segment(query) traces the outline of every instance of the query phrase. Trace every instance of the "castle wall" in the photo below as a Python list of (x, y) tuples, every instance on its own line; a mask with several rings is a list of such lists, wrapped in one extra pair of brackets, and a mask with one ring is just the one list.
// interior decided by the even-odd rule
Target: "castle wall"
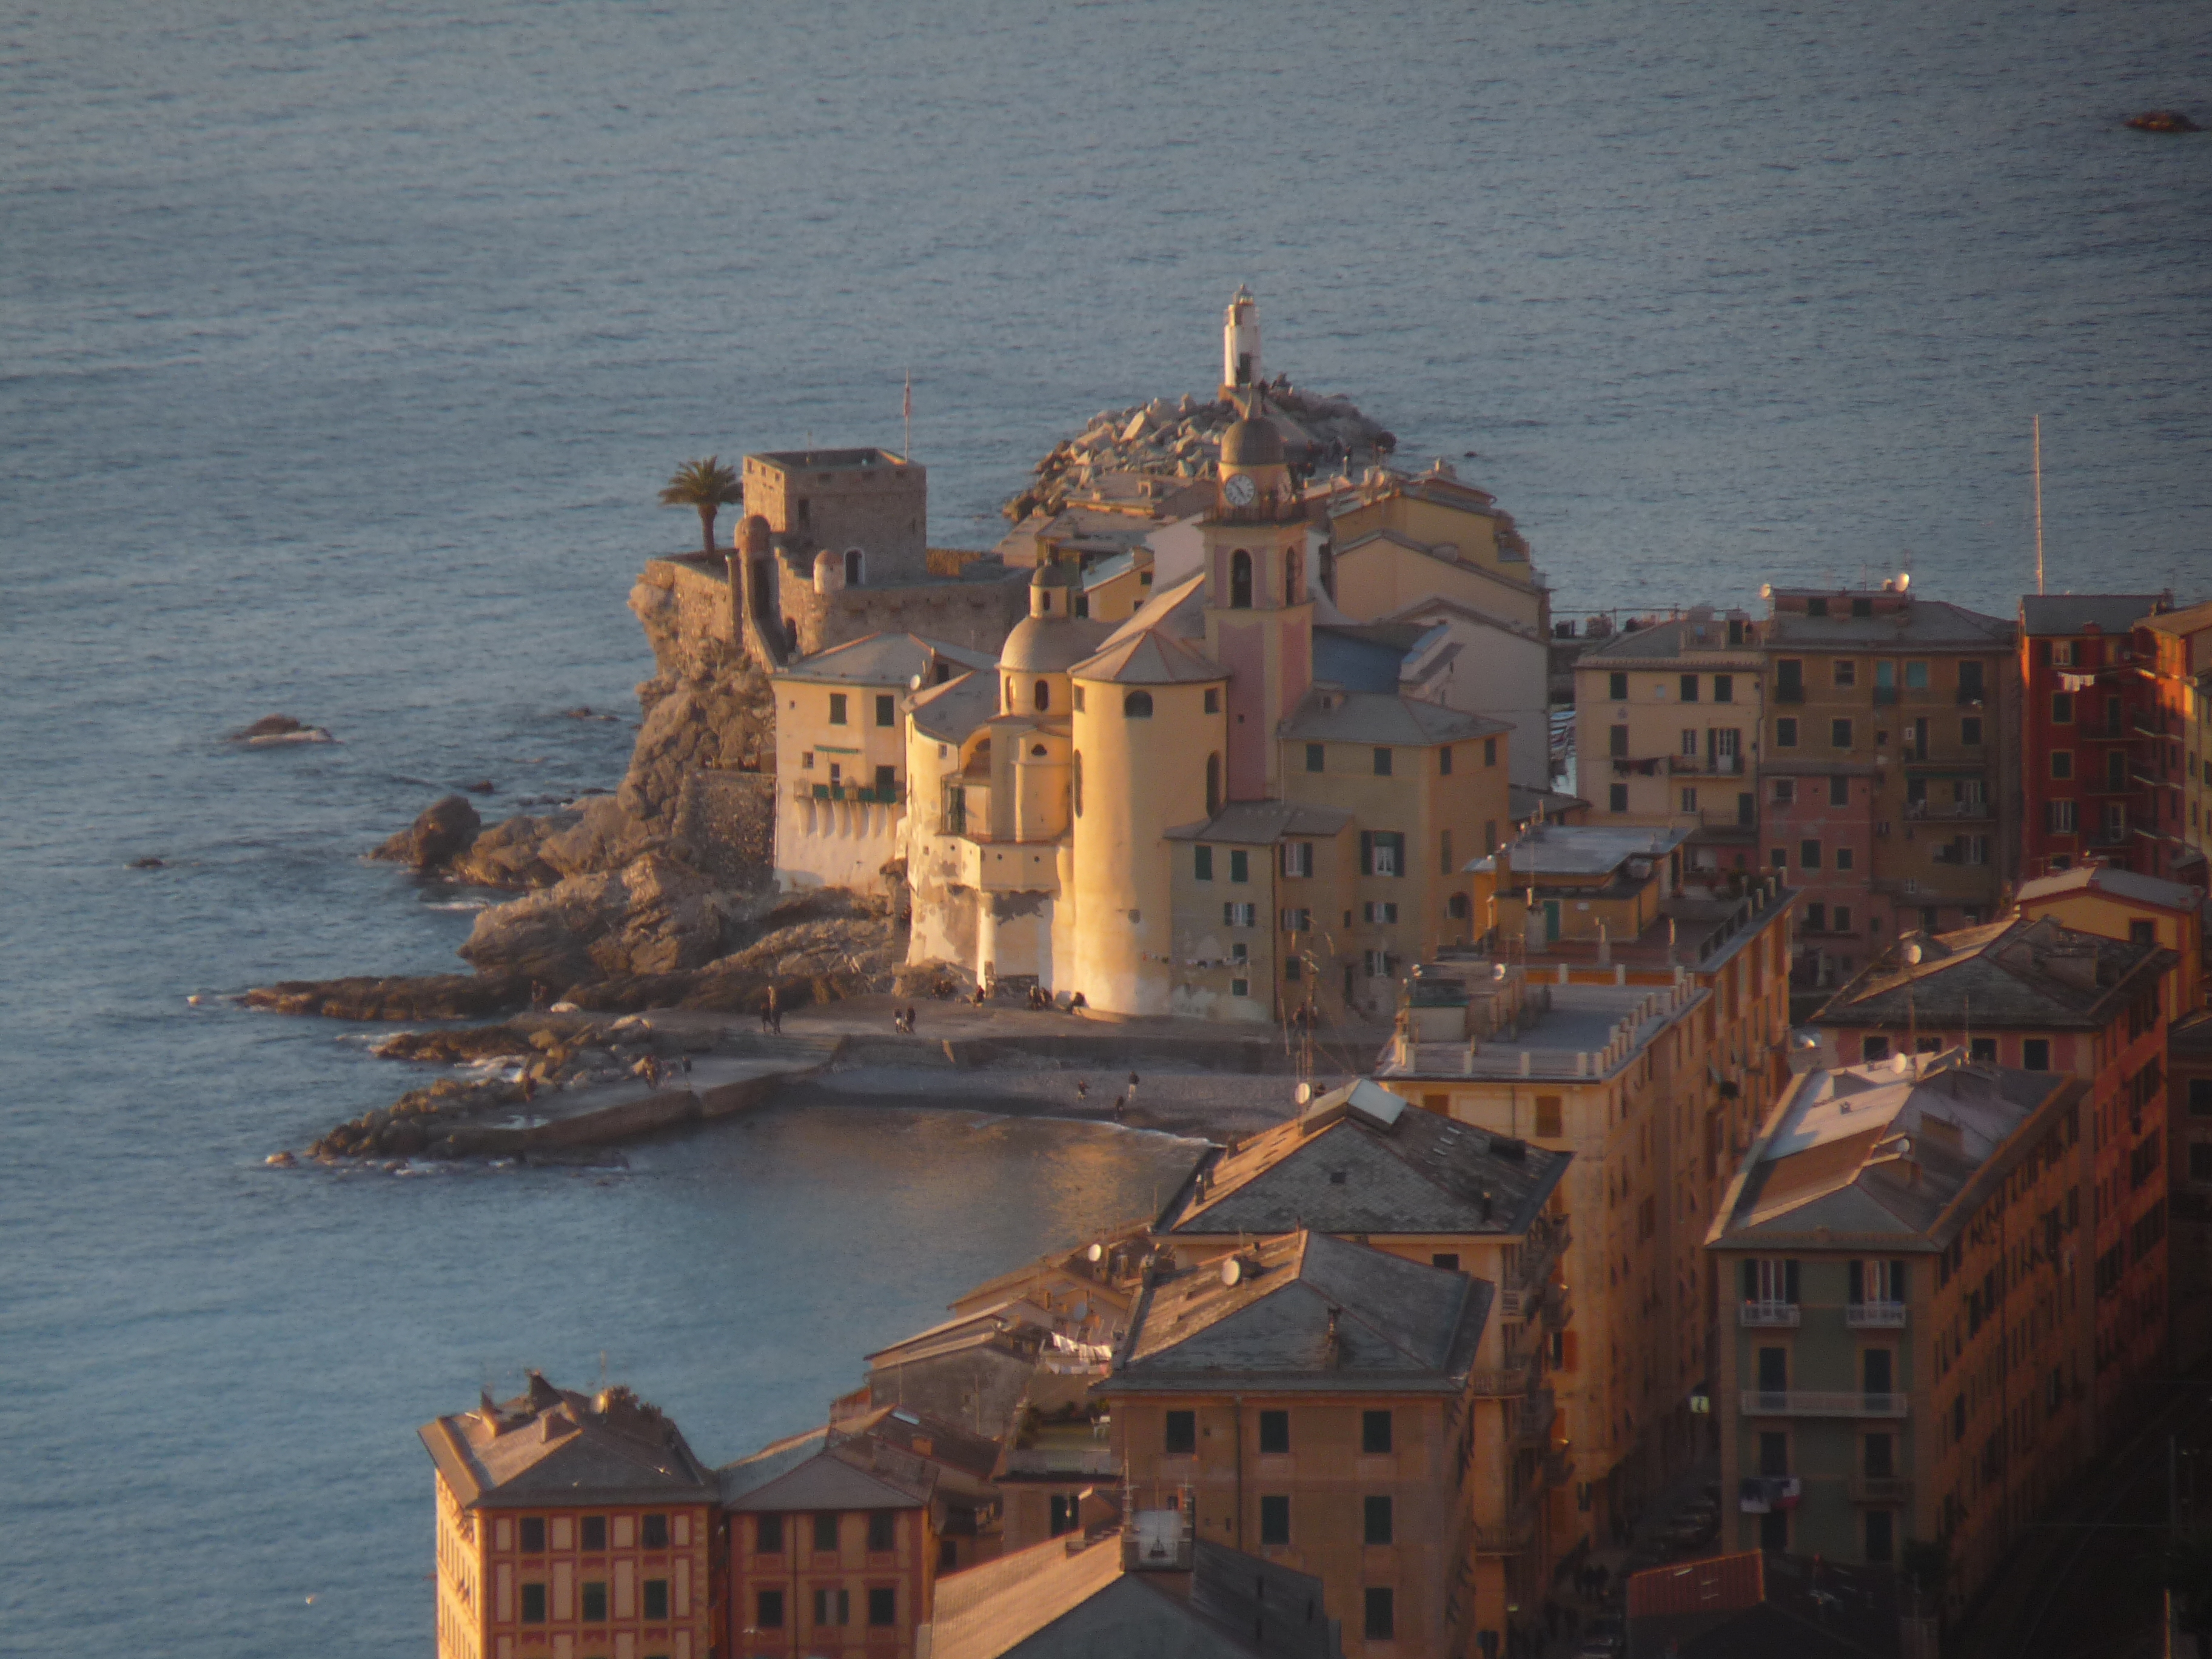
[(867, 581), (912, 580), (926, 573), (927, 470), (881, 451), (826, 451), (748, 455), (744, 461), (745, 510), (765, 519), (775, 533), (804, 550), (807, 556), (824, 548), (841, 554), (855, 546), (865, 552)]
[(775, 560), (778, 617), (797, 623), (796, 655), (807, 656), (874, 633), (907, 631), (950, 644), (996, 653), (1014, 626), (1028, 611), (1027, 585), (1018, 573), (994, 581), (930, 580), (891, 586), (872, 584), (817, 593), (813, 585), (811, 562), (803, 576), (785, 557)]

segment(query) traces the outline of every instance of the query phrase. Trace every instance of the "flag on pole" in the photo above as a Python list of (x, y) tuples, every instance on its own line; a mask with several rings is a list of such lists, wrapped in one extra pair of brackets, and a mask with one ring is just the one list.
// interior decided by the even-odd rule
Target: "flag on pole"
[(904, 428), (903, 446), (903, 458), (911, 460), (911, 421), (912, 416), (911, 374), (910, 368), (906, 371), (902, 404), (902, 417)]

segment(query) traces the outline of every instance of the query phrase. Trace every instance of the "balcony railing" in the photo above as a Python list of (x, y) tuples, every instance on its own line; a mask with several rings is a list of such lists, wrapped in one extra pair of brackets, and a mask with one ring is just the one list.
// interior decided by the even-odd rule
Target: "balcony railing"
[(1925, 801), (1909, 801), (1905, 803), (1904, 817), (1908, 820), (1943, 819), (1990, 819), (1995, 816), (1993, 805), (1985, 799), (1952, 803), (1938, 803)]
[(1844, 1391), (1790, 1390), (1775, 1391), (1749, 1389), (1740, 1391), (1740, 1410), (1744, 1416), (1786, 1416), (1901, 1419), (1908, 1415), (1909, 1395), (1898, 1393), (1876, 1394)]
[(1518, 1511), (1501, 1524), (1492, 1526), (1477, 1525), (1474, 1529), (1474, 1539), (1476, 1553), (1486, 1555), (1514, 1555), (1531, 1548), (1535, 1534), (1535, 1518), (1532, 1510), (1524, 1514)]
[(1572, 1304), (1570, 1290), (1565, 1284), (1553, 1284), (1547, 1286), (1542, 1294), (1540, 1306), (1541, 1322), (1547, 1329), (1556, 1330), (1562, 1329), (1571, 1321)]
[(1528, 1395), (1538, 1390), (1540, 1381), (1535, 1358), (1532, 1355), (1528, 1362), (1521, 1365), (1498, 1369), (1479, 1369), (1471, 1373), (1470, 1391), (1481, 1398), (1512, 1398)]
[(1796, 1328), (1801, 1323), (1801, 1312), (1797, 1304), (1779, 1301), (1745, 1301), (1739, 1304), (1741, 1326), (1747, 1328)]
[(1848, 1481), (1848, 1496), (1850, 1502), (1874, 1504), (1902, 1504), (1911, 1502), (1913, 1483), (1909, 1478), (1851, 1475)]
[(1907, 1322), (1907, 1305), (1903, 1303), (1877, 1302), (1863, 1302), (1847, 1304), (1845, 1322), (1849, 1327), (1895, 1328), (1905, 1327)]
[(885, 789), (841, 784), (811, 783), (802, 780), (795, 783), (793, 792), (796, 799), (820, 802), (842, 802), (868, 804), (898, 805), (903, 801), (903, 792), (898, 786)]
[(1118, 1475), (1121, 1472), (1118, 1460), (1111, 1449), (1058, 1446), (1026, 1449), (1010, 1449), (1005, 1455), (1004, 1472), (1011, 1475), (1067, 1475), (1071, 1476)]

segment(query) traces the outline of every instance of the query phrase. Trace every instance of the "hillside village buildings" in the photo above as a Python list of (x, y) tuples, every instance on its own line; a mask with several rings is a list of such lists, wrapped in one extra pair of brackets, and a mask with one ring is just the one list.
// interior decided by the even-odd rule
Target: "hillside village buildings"
[[(1446, 466), (1323, 477), (1269, 416), (1254, 302), (1241, 292), (1225, 320), (1218, 455), (1179, 428), (1177, 473), (1068, 460), (991, 558), (927, 546), (925, 470), (884, 450), (803, 450), (747, 457), (747, 509), (728, 561), (656, 560), (648, 599), (763, 671), (775, 699), (775, 872), (781, 888), (874, 890), (911, 909), (911, 965), (1091, 1011), (1366, 1042), (1372, 1075), (1284, 1098), (1275, 1127), (1202, 1152), (1160, 1207), (973, 1286), (933, 1326), (878, 1348), (821, 1425), (714, 1470), (626, 1389), (529, 1391), (424, 1426), (436, 1474), (439, 1652), (468, 1659), (1086, 1659), (1139, 1650), (1322, 1659), (1485, 1659), (1528, 1641), (1561, 1579), (1679, 1480), (1719, 1462), (1722, 1561), (1630, 1595), (1649, 1630), (1725, 1647), (1730, 1632), (1784, 1628), (1840, 1569), (1871, 1629), (1897, 1624), (1900, 1568), (1948, 1551), (1955, 1620), (2070, 1479), (2110, 1448), (2160, 1377), (2212, 1351), (2212, 1043), (2203, 854), (2212, 831), (2212, 609), (2154, 595), (2034, 595), (2013, 623), (1923, 597), (1910, 586), (1768, 589), (1765, 615), (1704, 607), (1574, 635), (1509, 514)], [(1574, 683), (1574, 793), (1553, 789), (1548, 690), (1555, 656)]]

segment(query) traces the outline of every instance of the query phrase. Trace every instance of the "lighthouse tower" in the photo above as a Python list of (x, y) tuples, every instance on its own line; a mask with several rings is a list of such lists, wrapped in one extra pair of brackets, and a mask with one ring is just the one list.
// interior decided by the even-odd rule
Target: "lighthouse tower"
[(1261, 385), (1264, 378), (1261, 367), (1261, 333), (1255, 299), (1241, 283), (1225, 309), (1223, 341), (1223, 377), (1218, 396), (1233, 400), (1241, 390)]

